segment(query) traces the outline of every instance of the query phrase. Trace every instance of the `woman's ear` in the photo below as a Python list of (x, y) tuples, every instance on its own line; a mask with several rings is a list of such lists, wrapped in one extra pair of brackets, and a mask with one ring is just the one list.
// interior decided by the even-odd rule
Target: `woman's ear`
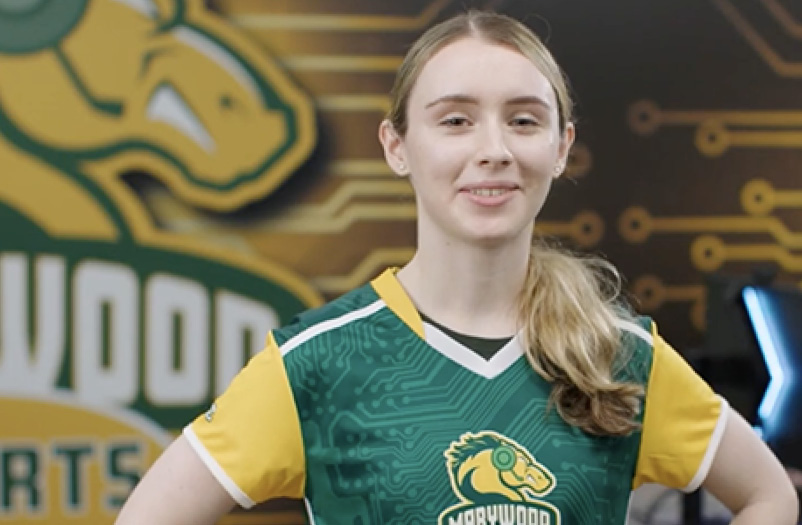
[(568, 155), (575, 140), (575, 127), (572, 122), (568, 122), (560, 138), (560, 143), (558, 151), (558, 157), (556, 162), (554, 178), (558, 178), (564, 171), (567, 165)]
[(380, 123), (378, 134), (379, 140), (382, 145), (386, 162), (396, 175), (401, 176), (405, 176), (409, 174), (409, 167), (406, 162), (406, 158), (403, 139), (398, 133), (390, 121), (386, 119)]

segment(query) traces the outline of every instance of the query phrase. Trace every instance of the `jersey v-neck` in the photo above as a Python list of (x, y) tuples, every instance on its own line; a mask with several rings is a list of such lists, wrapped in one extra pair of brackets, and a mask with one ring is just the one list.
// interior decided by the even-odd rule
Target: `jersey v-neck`
[(424, 313), (419, 311), (422, 321), (426, 324), (430, 324), (459, 343), (473, 351), (486, 360), (490, 359), (498, 353), (498, 351), (511, 341), (512, 337), (494, 338), (485, 338), (466, 334), (455, 331), (435, 321)]
[(396, 277), (397, 268), (389, 268), (371, 282), (372, 287), (390, 310), (433, 349), (463, 368), (488, 379), (493, 379), (504, 372), (523, 356), (522, 334), (518, 334), (497, 350), (491, 358), (485, 359), (472, 349), (458, 341), (431, 323), (424, 323), (417, 309)]

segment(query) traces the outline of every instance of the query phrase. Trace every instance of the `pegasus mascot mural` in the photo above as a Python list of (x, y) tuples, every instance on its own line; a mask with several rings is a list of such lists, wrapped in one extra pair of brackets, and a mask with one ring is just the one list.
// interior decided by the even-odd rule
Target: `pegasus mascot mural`
[(165, 185), (178, 200), (211, 211), (231, 211), (267, 195), (302, 166), (316, 143), (314, 115), (309, 100), (266, 55), (197, 0), (0, 0), (0, 415), (0, 519), (18, 523), (110, 523), (131, 488), (179, 427), (204, 410), (261, 344), (266, 331), (306, 307), (319, 304), (321, 298), (296, 275), (276, 265), (158, 229), (139, 196), (125, 180), (130, 173), (145, 174)]

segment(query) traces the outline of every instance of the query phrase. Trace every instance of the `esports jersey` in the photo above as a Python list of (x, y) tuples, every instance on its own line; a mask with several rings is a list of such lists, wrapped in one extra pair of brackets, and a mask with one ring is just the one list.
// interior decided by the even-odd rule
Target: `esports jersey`
[(644, 384), (646, 395), (639, 417), (643, 429), (625, 437), (595, 437), (565, 423), (548, 401), (551, 385), (534, 372), (524, 355), (519, 334), (487, 361), (422, 320), (391, 269), (372, 282), (318, 309), (302, 314), (292, 325), (270, 332), (265, 349), (254, 357), (208, 411), (184, 429), (184, 435), (225, 489), (244, 508), (274, 497), (304, 498), (310, 523), (319, 525), (352, 524), (532, 525), (625, 524), (631, 490), (646, 481), (694, 491), (704, 480), (723, 431), (727, 406), (659, 336), (651, 320), (641, 317), (638, 323), (621, 321), (622, 343), (629, 360), (617, 378)]

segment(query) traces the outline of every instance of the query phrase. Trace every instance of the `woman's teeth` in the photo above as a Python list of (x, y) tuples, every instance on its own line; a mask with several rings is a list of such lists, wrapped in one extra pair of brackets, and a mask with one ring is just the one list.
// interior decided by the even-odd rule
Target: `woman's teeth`
[(501, 195), (505, 193), (510, 190), (504, 189), (486, 189), (473, 189), (469, 192), (474, 195), (486, 197), (491, 196), (497, 196)]

